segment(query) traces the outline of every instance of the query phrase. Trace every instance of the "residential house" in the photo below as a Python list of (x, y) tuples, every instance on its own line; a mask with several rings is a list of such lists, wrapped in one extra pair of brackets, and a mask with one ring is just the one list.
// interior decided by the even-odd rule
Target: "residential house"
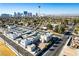
[(54, 31), (56, 27), (56, 26), (60, 25), (58, 24), (51, 24), (53, 28)]
[(33, 52), (34, 50), (35, 52), (36, 46), (35, 44), (30, 44), (32, 45), (28, 45), (27, 48), (28, 50)]
[(27, 39), (22, 39), (24, 40), (21, 40), (20, 44), (26, 48), (27, 46), (32, 44), (32, 41)]
[(43, 42), (47, 42), (52, 38), (52, 34), (50, 33), (44, 33), (46, 34), (41, 34), (40, 37), (40, 41)]

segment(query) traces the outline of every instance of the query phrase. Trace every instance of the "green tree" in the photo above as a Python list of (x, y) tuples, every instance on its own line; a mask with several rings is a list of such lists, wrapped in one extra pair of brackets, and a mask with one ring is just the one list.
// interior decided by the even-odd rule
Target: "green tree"
[(73, 19), (73, 23), (76, 24), (77, 23), (76, 19)]
[(67, 23), (68, 25), (68, 20), (66, 18), (64, 21), (65, 26)]
[(18, 21), (15, 21), (15, 24), (18, 24)]
[(53, 29), (52, 25), (51, 24), (47, 24), (47, 28), (51, 30)]
[(59, 29), (59, 25), (55, 26), (55, 27), (54, 31), (57, 32), (58, 32)]
[(60, 25), (59, 28), (58, 32), (60, 33), (64, 33), (65, 29), (65, 26), (64, 25)]
[(78, 19), (77, 17), (76, 22), (79, 23), (79, 18)]

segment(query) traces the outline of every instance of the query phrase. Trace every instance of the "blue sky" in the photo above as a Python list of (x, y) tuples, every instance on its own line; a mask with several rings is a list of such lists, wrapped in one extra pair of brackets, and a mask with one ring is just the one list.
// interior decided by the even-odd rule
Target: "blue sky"
[(38, 14), (39, 9), (38, 8), (39, 4), (41, 6), (40, 10), (41, 14), (79, 14), (79, 3), (0, 3), (0, 14), (5, 13), (13, 14), (15, 12), (21, 12), (25, 11), (32, 12), (34, 15), (37, 11)]

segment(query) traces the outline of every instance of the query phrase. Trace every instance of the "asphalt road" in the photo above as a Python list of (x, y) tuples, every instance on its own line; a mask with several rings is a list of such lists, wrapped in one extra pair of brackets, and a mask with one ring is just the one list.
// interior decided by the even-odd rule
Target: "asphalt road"
[(17, 50), (17, 52), (24, 56), (34, 56), (32, 54), (23, 48), (19, 45), (18, 45), (14, 42), (3, 35), (0, 34), (0, 37), (4, 39), (3, 40), (13, 47), (13, 48)]
[[(57, 48), (56, 46), (55, 49), (51, 51), (50, 49), (51, 47), (42, 55), (45, 56), (58, 56), (67, 42), (69, 41), (69, 37), (68, 39), (66, 35), (65, 34), (62, 38), (63, 42), (62, 40), (61, 44), (57, 44)], [(68, 31), (73, 32), (74, 28), (74, 26), (71, 27), (73, 28), (68, 30)], [(72, 35), (67, 35), (70, 37)], [(52, 44), (52, 46), (53, 46), (53, 45)]]
[[(66, 40), (63, 40), (63, 42), (62, 40), (60, 44), (55, 44), (58, 46), (53, 48), (55, 48), (55, 49), (51, 51), (50, 49), (51, 47), (42, 55), (45, 56), (55, 56), (59, 55), (59, 54), (62, 49), (62, 48), (65, 44)], [(53, 46), (53, 45), (52, 44), (52, 46)]]

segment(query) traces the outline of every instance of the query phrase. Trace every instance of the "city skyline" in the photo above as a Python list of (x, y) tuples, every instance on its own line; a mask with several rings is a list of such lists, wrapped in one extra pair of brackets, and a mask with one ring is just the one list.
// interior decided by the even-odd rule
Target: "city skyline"
[(14, 14), (14, 12), (18, 12), (23, 13), (23, 11), (33, 12), (32, 13), (34, 14), (39, 13), (39, 10), (38, 6), (42, 7), (40, 9), (40, 13), (43, 14), (50, 14), (54, 15), (63, 14), (79, 14), (79, 6), (78, 8), (79, 4), (77, 3), (0, 3), (0, 14), (6, 13), (9, 14)]

